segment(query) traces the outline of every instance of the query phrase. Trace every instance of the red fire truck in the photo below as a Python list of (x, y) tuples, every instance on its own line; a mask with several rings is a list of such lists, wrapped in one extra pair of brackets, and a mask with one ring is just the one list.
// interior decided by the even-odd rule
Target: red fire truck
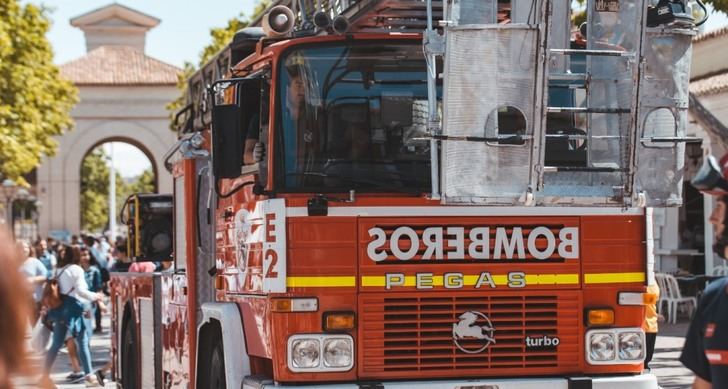
[(409, 0), (355, 0), (338, 2), (278, 1), (254, 26), (239, 31), (229, 46), (189, 79), (188, 106), (178, 115), (179, 141), (164, 159), (174, 178), (174, 194), (132, 196), (125, 211), (130, 230), (130, 252), (136, 260), (173, 261), (168, 272), (112, 275), (114, 376), (123, 388), (446, 388), (457, 389), (570, 388), (657, 388), (655, 376), (642, 373), (645, 353), (644, 306), (656, 298), (644, 291), (652, 277), (650, 207), (679, 206), (681, 195), (687, 107), (687, 85), (694, 21), (685, 5), (677, 0), (650, 8), (644, 0), (587, 0), (585, 25), (573, 30), (569, 0), (460, 0), (452, 2)]

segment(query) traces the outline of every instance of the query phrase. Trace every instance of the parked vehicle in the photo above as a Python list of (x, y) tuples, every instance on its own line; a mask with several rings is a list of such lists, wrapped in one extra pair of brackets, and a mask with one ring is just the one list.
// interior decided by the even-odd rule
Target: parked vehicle
[(654, 375), (642, 374), (644, 305), (655, 300), (645, 289), (652, 272), (650, 219), (646, 207), (680, 206), (687, 105), (687, 85), (694, 21), (676, 14), (655, 21), (644, 0), (587, 1), (587, 22), (580, 32), (572, 32), (568, 0), (462, 1), (447, 3), (411, 0), (364, 0), (335, 3), (279, 2), (188, 80), (188, 105), (178, 116), (180, 142), (165, 158), (174, 179), (173, 197), (136, 196), (127, 208), (138, 260), (149, 260), (168, 235), (172, 272), (112, 276), (115, 377), (124, 388), (283, 388), (313, 385), (317, 388), (657, 388)]

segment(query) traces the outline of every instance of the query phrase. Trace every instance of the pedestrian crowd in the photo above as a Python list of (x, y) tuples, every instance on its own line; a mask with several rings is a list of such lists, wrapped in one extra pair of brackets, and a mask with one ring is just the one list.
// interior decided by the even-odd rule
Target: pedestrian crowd
[[(99, 370), (93, 372), (89, 344), (93, 334), (102, 332), (101, 316), (106, 310), (105, 298), (108, 294), (107, 284), (109, 280), (109, 272), (114, 265), (117, 255), (105, 238), (98, 239), (90, 235), (73, 236), (71, 242), (65, 243), (51, 239), (40, 239), (32, 245), (26, 241), (19, 241), (17, 244), (22, 255), (21, 272), (32, 286), (31, 318), (32, 328), (31, 346), (36, 353), (45, 353), (42, 378), (39, 386), (52, 389), (55, 385), (50, 377), (51, 369), (60, 350), (65, 346), (68, 352), (72, 370), (66, 377), (69, 382), (85, 381), (87, 387), (103, 386), (103, 373)], [(57, 303), (48, 302), (55, 292), (59, 299)]]
[[(31, 328), (30, 351), (43, 358), (41, 377), (38, 386), (42, 388), (56, 388), (49, 374), (62, 347), (67, 349), (71, 366), (66, 379), (69, 383), (85, 383), (87, 387), (104, 386), (104, 371), (109, 368), (108, 364), (100, 369), (93, 370), (89, 344), (93, 336), (104, 331), (101, 319), (103, 314), (107, 312), (106, 300), (109, 295), (108, 284), (111, 272), (126, 271), (156, 271), (157, 267), (135, 268), (126, 254), (126, 242), (122, 239), (114, 246), (104, 237), (95, 237), (91, 235), (73, 236), (69, 242), (62, 242), (51, 238), (38, 240), (33, 243), (21, 240), (15, 242), (2, 233), (0, 237), (0, 263), (15, 265), (26, 284), (19, 287), (3, 280), (4, 273), (0, 272), (0, 306), (13, 308), (13, 301), (28, 302), (17, 309), (7, 312), (17, 312), (21, 322), (0, 321), (0, 333), (7, 335), (23, 330), (19, 336), (0, 336), (0, 388), (9, 388), (11, 373), (32, 374), (20, 361), (26, 359), (19, 350), (25, 350), (25, 344), (9, 344), (16, 339), (23, 341), (29, 327)], [(28, 290), (26, 298), (18, 298), (18, 291)], [(4, 293), (5, 289), (13, 292)]]

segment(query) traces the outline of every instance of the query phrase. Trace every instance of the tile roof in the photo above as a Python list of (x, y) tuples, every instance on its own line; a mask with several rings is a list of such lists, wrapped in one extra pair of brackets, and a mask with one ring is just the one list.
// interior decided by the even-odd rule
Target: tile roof
[(181, 69), (148, 56), (136, 49), (128, 46), (101, 46), (89, 52), (82, 57), (61, 65), (61, 75), (78, 85), (172, 85), (177, 83), (177, 75)]
[(728, 26), (727, 26), (717, 29), (698, 35), (697, 36), (693, 38), (693, 42), (696, 43), (712, 39), (718, 37), (726, 35), (728, 35)]
[(697, 96), (701, 96), (710, 95), (728, 92), (728, 69), (722, 71), (697, 80), (691, 81), (689, 89), (691, 93), (695, 94)]

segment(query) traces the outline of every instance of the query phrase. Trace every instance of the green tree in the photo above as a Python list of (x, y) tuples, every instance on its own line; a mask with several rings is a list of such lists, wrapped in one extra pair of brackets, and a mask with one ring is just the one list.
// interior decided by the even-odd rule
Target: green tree
[(151, 168), (145, 170), (141, 175), (137, 177), (135, 182), (131, 184), (131, 188), (134, 193), (153, 193), (155, 190), (155, 178), (154, 173)]
[(109, 179), (110, 171), (107, 165), (108, 157), (102, 147), (97, 147), (83, 159), (81, 170), (81, 199), (80, 203), (81, 215), (81, 228), (86, 231), (99, 231), (105, 228), (108, 222), (108, 209)]
[(117, 180), (116, 193), (116, 214), (119, 215), (126, 199), (131, 195), (137, 193), (155, 193), (155, 176), (153, 171), (151, 168), (144, 171), (144, 172), (131, 180), (124, 180), (119, 176)]
[(706, 2), (710, 4), (714, 7), (714, 9), (717, 11), (724, 13), (728, 13), (728, 0), (710, 0)]
[[(109, 220), (108, 216), (109, 182), (110, 170), (108, 166), (109, 158), (102, 147), (97, 147), (83, 159), (81, 171), (81, 226), (84, 231), (100, 232), (108, 227)], [(117, 220), (125, 201), (133, 193), (153, 193), (155, 186), (155, 177), (151, 167), (137, 177), (129, 181), (123, 179), (119, 173), (115, 172), (116, 186), (116, 210)]]
[(0, 174), (20, 182), (24, 182), (22, 175), (30, 171), (38, 165), (43, 155), (53, 155), (58, 145), (52, 136), (60, 135), (74, 124), (69, 113), (77, 101), (77, 91), (73, 84), (61, 78), (58, 67), (53, 64), (53, 53), (50, 45), (45, 36), (49, 29), (50, 24), (45, 10), (32, 4), (21, 6), (17, 0), (0, 0)]
[(253, 20), (263, 13), (271, 5), (271, 0), (260, 0), (254, 9), (253, 16), (249, 19), (242, 13), (228, 21), (226, 26), (214, 28), (210, 29), (210, 34), (212, 41), (206, 46), (202, 50), (196, 65), (190, 62), (185, 62), (183, 68), (183, 72), (178, 75), (178, 81), (177, 86), (180, 91), (180, 95), (173, 101), (169, 103), (166, 107), (170, 114), (170, 129), (175, 130), (173, 119), (176, 113), (186, 105), (187, 80), (198, 68), (202, 66), (227, 45), (230, 43), (236, 32), (245, 27)]

